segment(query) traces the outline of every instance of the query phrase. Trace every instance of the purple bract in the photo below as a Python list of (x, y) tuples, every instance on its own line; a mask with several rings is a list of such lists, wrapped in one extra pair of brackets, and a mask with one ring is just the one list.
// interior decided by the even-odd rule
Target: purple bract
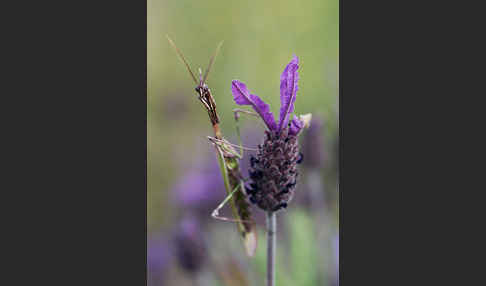
[[(239, 105), (251, 105), (254, 110), (258, 113), (265, 123), (270, 131), (277, 133), (279, 133), (289, 125), (289, 117), (294, 109), (294, 105), (298, 89), (298, 82), (299, 76), (297, 71), (299, 67), (298, 63), (299, 61), (295, 55), (281, 75), (280, 92), (280, 97), (281, 103), (279, 123), (276, 123), (272, 112), (270, 112), (269, 106), (255, 94), (251, 94), (244, 83), (237, 80), (232, 80), (232, 87), (231, 87), (235, 102)], [(297, 135), (303, 127), (303, 123), (295, 116), (291, 121), (288, 134), (291, 135)]]

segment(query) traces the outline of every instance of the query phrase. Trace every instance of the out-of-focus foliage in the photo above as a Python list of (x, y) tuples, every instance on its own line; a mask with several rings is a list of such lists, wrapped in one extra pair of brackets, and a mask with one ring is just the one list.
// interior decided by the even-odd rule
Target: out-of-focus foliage
[(323, 271), (312, 265), (318, 265), (317, 260), (317, 249), (323, 245), (317, 245), (315, 230), (310, 217), (301, 211), (298, 210), (290, 214), (289, 228), (290, 234), (290, 257), (289, 261), (294, 280), (299, 282), (293, 285), (314, 285), (315, 281), (317, 281), (317, 271)]
[[(205, 137), (213, 132), (207, 115), (197, 100), (194, 90), (195, 85), (165, 37), (167, 33), (182, 51), (195, 72), (199, 66), (204, 71), (218, 43), (225, 40), (207, 81), (215, 98), (225, 137), (237, 144), (232, 109), (236, 108), (231, 93), (231, 80), (238, 79), (246, 83), (251, 90), (271, 106), (271, 111), (278, 116), (280, 73), (295, 53), (300, 59), (300, 79), (295, 110), (296, 114), (310, 113), (322, 119), (323, 151), (327, 154), (323, 166), (309, 178), (304, 168), (295, 198), (286, 211), (279, 214), (278, 269), (277, 275), (278, 285), (331, 285), (321, 273), (329, 273), (328, 280), (334, 277), (334, 258), (331, 239), (338, 231), (337, 149), (338, 135), (338, 40), (339, 0), (320, 0), (298, 1), (285, 0), (255, 1), (172, 1), (148, 0), (147, 21), (147, 126), (148, 130), (147, 173), (147, 210), (148, 236), (164, 232), (169, 254), (174, 245), (175, 233), (182, 219), (188, 210), (178, 202), (174, 193), (182, 186), (199, 186), (183, 181), (199, 176), (198, 171), (212, 169), (199, 166), (214, 151)], [(246, 258), (234, 224), (212, 220), (209, 213), (198, 216), (203, 222), (204, 239), (213, 262), (207, 262), (198, 274), (190, 276), (173, 259), (165, 264), (168, 269), (163, 271), (166, 285), (192, 285), (196, 284), (223, 285), (229, 281), (224, 261), (234, 261), (251, 285), (263, 285), (265, 269), (265, 234), (261, 231), (256, 258)], [(322, 185), (318, 191), (324, 199), (319, 207), (305, 204), (307, 188), (305, 180), (322, 179)], [(256, 128), (241, 128), (244, 145), (255, 144), (246, 138), (251, 130), (252, 136), (262, 134), (263, 126), (256, 118), (242, 118), (243, 125)], [(214, 237), (221, 237), (227, 244), (215, 243)], [(215, 192), (225, 193), (215, 185)], [(325, 259), (319, 259), (319, 255), (326, 255)]]

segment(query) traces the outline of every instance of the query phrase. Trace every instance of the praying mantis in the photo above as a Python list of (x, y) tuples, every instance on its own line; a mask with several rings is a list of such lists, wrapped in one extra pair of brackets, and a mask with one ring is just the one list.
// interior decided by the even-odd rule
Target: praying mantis
[[(210, 71), (216, 57), (223, 43), (219, 43), (214, 53), (211, 57), (207, 68), (203, 76), (201, 69), (199, 69), (199, 81), (198, 81), (185, 57), (168, 35), (167, 39), (178, 55), (186, 67), (190, 75), (196, 84), (195, 90), (199, 100), (207, 111), (214, 133), (214, 137), (208, 136), (208, 140), (213, 144), (218, 161), (224, 184), (227, 194), (226, 198), (218, 205), (211, 215), (213, 218), (225, 221), (235, 222), (243, 242), (246, 253), (250, 257), (254, 255), (257, 247), (257, 237), (256, 226), (251, 214), (249, 203), (246, 200), (245, 181), (240, 171), (240, 160), (243, 158), (244, 150), (255, 150), (243, 147), (240, 134), (239, 121), (240, 114), (246, 114), (256, 116), (253, 112), (241, 109), (233, 109), (239, 145), (233, 144), (224, 139), (219, 125), (220, 121), (216, 108), (216, 103), (206, 82)], [(219, 212), (228, 201), (232, 209), (233, 219), (220, 216)], [(240, 148), (238, 153), (235, 148)]]

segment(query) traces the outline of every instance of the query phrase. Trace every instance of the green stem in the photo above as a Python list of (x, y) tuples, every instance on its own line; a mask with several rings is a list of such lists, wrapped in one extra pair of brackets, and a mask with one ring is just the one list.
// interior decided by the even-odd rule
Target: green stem
[(276, 245), (276, 216), (275, 212), (269, 211), (267, 213), (266, 225), (267, 229), (267, 286), (275, 286), (275, 267)]

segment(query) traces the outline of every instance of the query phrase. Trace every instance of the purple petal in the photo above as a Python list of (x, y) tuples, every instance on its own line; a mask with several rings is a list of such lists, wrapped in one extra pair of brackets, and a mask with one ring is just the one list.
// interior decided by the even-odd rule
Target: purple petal
[(265, 123), (270, 130), (276, 130), (277, 128), (274, 118), (273, 114), (270, 110), (268, 105), (256, 95), (250, 94), (247, 89), (245, 84), (237, 80), (232, 80), (232, 91), (234, 98), (235, 102), (239, 105), (251, 105), (256, 112), (258, 113)]
[(287, 126), (289, 118), (289, 114), (293, 112), (294, 108), (294, 103), (296, 98), (296, 94), (298, 89), (298, 82), (299, 76), (297, 71), (299, 67), (298, 63), (299, 61), (295, 54), (290, 63), (286, 67), (283, 72), (281, 76), (280, 93), (281, 104), (280, 113), (279, 125), (278, 129), (280, 130)]
[(291, 122), (289, 129), (289, 134), (292, 135), (297, 135), (304, 126), (304, 122), (300, 120), (297, 116), (294, 115), (294, 117)]

